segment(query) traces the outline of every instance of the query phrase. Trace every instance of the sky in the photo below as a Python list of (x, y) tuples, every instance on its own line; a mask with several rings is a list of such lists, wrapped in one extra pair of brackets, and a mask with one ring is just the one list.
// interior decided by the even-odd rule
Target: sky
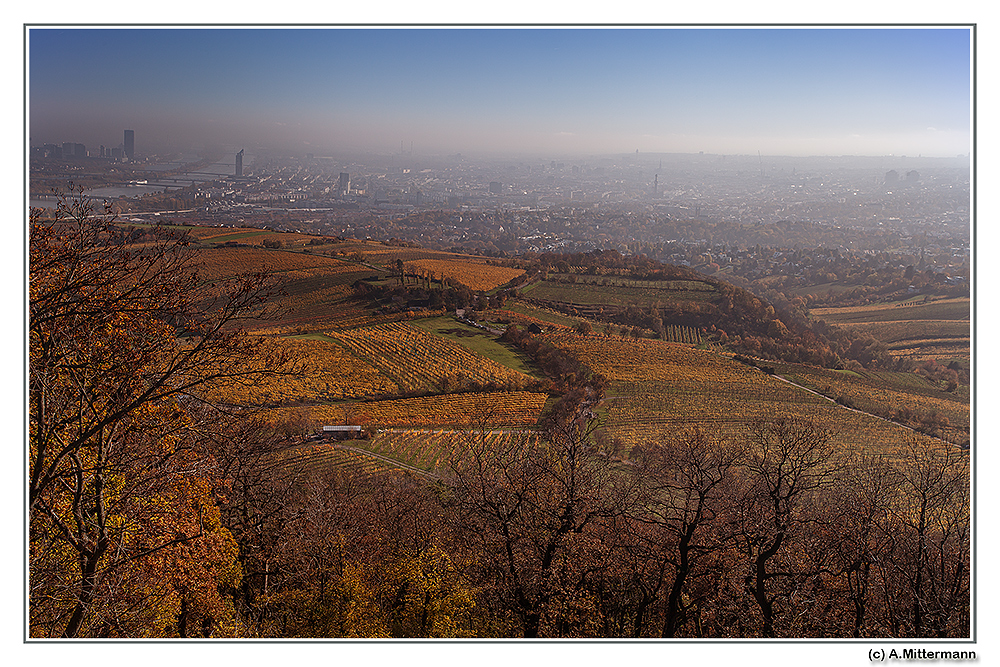
[(953, 156), (971, 152), (971, 31), (965, 27), (913, 27), (679, 28), (642, 26), (633, 28), (545, 28), (520, 25), (512, 28), (107, 28), (32, 28), (28, 32), (28, 128), (30, 144), (76, 142), (92, 147), (119, 145), (125, 128), (135, 129), (137, 150), (162, 145), (200, 147), (212, 142), (320, 153), (338, 150), (449, 152), (615, 153), (640, 151), (786, 155), (896, 155)]

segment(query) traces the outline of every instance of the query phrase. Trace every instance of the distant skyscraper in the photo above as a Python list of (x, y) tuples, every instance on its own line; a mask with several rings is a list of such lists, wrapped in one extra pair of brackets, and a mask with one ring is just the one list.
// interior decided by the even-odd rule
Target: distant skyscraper
[(243, 174), (243, 159), (244, 151), (242, 148), (236, 155), (236, 161), (235, 176), (240, 178)]
[(124, 132), (124, 156), (130, 161), (134, 161), (134, 131), (127, 128)]
[(341, 172), (339, 175), (338, 187), (338, 191), (342, 194), (346, 194), (350, 188), (350, 178), (349, 173), (345, 172)]

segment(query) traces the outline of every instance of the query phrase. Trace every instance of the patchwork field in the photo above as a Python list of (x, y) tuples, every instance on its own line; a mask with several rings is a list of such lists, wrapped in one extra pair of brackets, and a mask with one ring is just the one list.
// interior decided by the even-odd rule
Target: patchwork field
[(431, 395), (406, 398), (321, 404), (277, 409), (276, 414), (303, 420), (317, 428), (321, 425), (348, 424), (378, 427), (420, 427), (477, 426), (530, 428), (536, 424), (548, 398), (548, 394), (526, 391), (508, 392), (475, 392)]
[(933, 422), (934, 430), (939, 437), (954, 443), (963, 443), (969, 441), (970, 427), (970, 412), (968, 391), (958, 392), (947, 392), (917, 374), (869, 371), (847, 372), (788, 364), (775, 364), (775, 372), (786, 378), (864, 412), (887, 417), (905, 415), (908, 410), (914, 416), (909, 421), (916, 425), (921, 416), (929, 424)]
[(533, 287), (530, 291), (530, 296), (535, 299), (584, 305), (639, 306), (650, 306), (671, 300), (686, 301), (704, 301), (712, 299), (717, 294), (710, 284), (693, 281), (625, 281), (619, 278), (595, 278), (573, 276), (576, 282), (568, 283), (555, 280), (546, 280)]
[(811, 316), (839, 326), (855, 329), (887, 344), (891, 354), (919, 361), (930, 359), (941, 362), (949, 362), (953, 360), (970, 361), (971, 331), (971, 301), (967, 298), (953, 298), (932, 300), (921, 298), (902, 302), (839, 308), (815, 308), (810, 311)]
[(517, 269), (480, 263), (473, 263), (466, 258), (461, 260), (447, 259), (422, 259), (411, 261), (406, 263), (407, 270), (417, 274), (429, 273), (436, 277), (443, 277), (453, 280), (474, 290), (490, 291), (525, 273), (523, 269)]
[[(617, 440), (616, 448), (622, 451), (670, 437), (682, 428), (699, 426), (721, 436), (736, 436), (747, 421), (763, 418), (796, 417), (808, 419), (833, 432), (835, 442), (846, 452), (880, 451), (891, 454), (902, 449), (909, 438), (920, 437), (912, 429), (859, 410), (853, 410), (783, 379), (815, 382), (813, 371), (823, 375), (825, 371), (797, 365), (776, 365), (777, 374), (770, 374), (717, 353), (662, 341), (568, 334), (547, 334), (546, 339), (579, 355), (587, 364), (611, 380), (602, 414), (609, 439)], [(956, 426), (948, 435), (959, 441), (968, 437), (968, 403), (942, 396), (927, 385), (907, 390), (905, 383), (877, 377), (856, 377), (840, 374), (837, 389), (856, 398), (859, 408), (891, 404), (917, 406), (951, 415)]]
[(391, 245), (375, 242), (348, 240), (329, 246), (322, 246), (320, 250), (333, 249), (340, 255), (361, 258), (366, 263), (378, 266), (393, 273), (399, 261), (403, 262), (407, 272), (417, 275), (433, 274), (435, 279), (448, 278), (474, 290), (489, 291), (524, 273), (523, 269), (518, 269), (495, 265), (490, 258), (465, 255), (414, 247)]
[[(412, 326), (444, 339), (455, 342), (475, 353), (497, 362), (506, 367), (531, 377), (540, 378), (539, 372), (533, 368), (531, 360), (512, 346), (498, 341), (495, 335), (482, 330), (473, 328), (456, 321), (452, 315), (417, 319), (410, 322)], [(494, 310), (486, 314), (492, 318), (498, 317)]]
[[(556, 398), (545, 393), (542, 374), (521, 351), (440, 311), (378, 315), (357, 298), (352, 285), (361, 279), (392, 284), (399, 259), (412, 272), (439, 281), (443, 276), (486, 291), (520, 274), (519, 270), (485, 264), (485, 259), (351, 240), (312, 247), (310, 253), (249, 247), (205, 247), (201, 251), (206, 279), (221, 279), (251, 268), (267, 270), (283, 281), (277, 321), (255, 323), (254, 330), (308, 362), (306, 375), (233, 390), (224, 401), (263, 406), (312, 432), (327, 424), (364, 425), (365, 439), (302, 449), (288, 455), (293, 464), (379, 470), (392, 466), (429, 473), (439, 468), (470, 429), (485, 428), (496, 438), (535, 428), (546, 407)], [(749, 420), (787, 416), (811, 419), (834, 432), (834, 440), (846, 451), (898, 451), (919, 429), (954, 443), (967, 443), (970, 430), (968, 387), (949, 392), (912, 373), (843, 372), (790, 364), (768, 364), (769, 373), (717, 350), (697, 349), (698, 331), (668, 325), (664, 340), (603, 335), (605, 325), (518, 300), (509, 300), (502, 309), (479, 314), (499, 329), (509, 323), (540, 325), (545, 340), (571, 352), (610, 381), (606, 399), (598, 408), (605, 444), (625, 459), (634, 448), (669, 437), (681, 429), (698, 426), (718, 435), (735, 437)], [(969, 358), (969, 300), (944, 299), (846, 309), (816, 309), (812, 314), (839, 326), (862, 328), (898, 353), (919, 358)], [(599, 276), (593, 285), (585, 275), (577, 283), (545, 281), (531, 286), (528, 297), (556, 302), (565, 300), (591, 308), (651, 305), (674, 298), (705, 300), (716, 294), (710, 285), (696, 281), (649, 282)], [(200, 231), (202, 242), (217, 244), (249, 230)], [(590, 323), (596, 332), (585, 337), (574, 332), (581, 323)]]
[(331, 332), (330, 336), (349, 350), (357, 357), (364, 360), (392, 379), (405, 392), (428, 390), (464, 390), (471, 386), (513, 390), (525, 388), (533, 382), (532, 378), (473, 351), (463, 345), (402, 322), (398, 322), (340, 332)]

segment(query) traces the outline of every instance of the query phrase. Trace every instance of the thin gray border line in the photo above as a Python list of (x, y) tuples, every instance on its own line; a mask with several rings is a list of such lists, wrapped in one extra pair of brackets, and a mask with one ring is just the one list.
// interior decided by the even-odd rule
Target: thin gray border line
[[(978, 395), (976, 303), (978, 263), (977, 230), (977, 57), (976, 22), (966, 23), (761, 23), (597, 24), (502, 23), (494, 24), (460, 23), (407, 23), (389, 24), (367, 23), (329, 24), (237, 24), (57, 23), (23, 23), (24, 76), (23, 85), (24, 134), (23, 217), (25, 221), (23, 311), (25, 330), (27, 334), (29, 292), (27, 244), (30, 158), (28, 145), (28, 34), (32, 28), (61, 27), (68, 29), (103, 27), (112, 28), (215, 28), (232, 29), (249, 28), (324, 29), (391, 28), (402, 27), (426, 29), (436, 28), (585, 28), (606, 29), (613, 28), (660, 29), (673, 27), (715, 29), (736, 27), (749, 28), (862, 28), (878, 27), (897, 28), (917, 27), (940, 28), (966, 28), (970, 30), (972, 133), (971, 150), (971, 248), (973, 260), (970, 301), (972, 314), (970, 347), (972, 376), (971, 392), (970, 455), (973, 462), (970, 484), (978, 479), (977, 449), (975, 443), (978, 428), (976, 404)], [(528, 639), (478, 638), (456, 639), (441, 638), (409, 639), (274, 638), (256, 640), (251, 638), (163, 639), (32, 639), (28, 637), (27, 593), (28, 587), (28, 514), (26, 504), (23, 516), (24, 599), (23, 644), (107, 643), (116, 644), (166, 644), (189, 643), (286, 644), (290, 643), (385, 644), (571, 643), (652, 644), (848, 644), (876, 642), (950, 644), (978, 644), (978, 558), (973, 559), (972, 610), (970, 637), (959, 639), (881, 638), (777, 639), (751, 638), (731, 639), (664, 638)], [(28, 442), (29, 419), (27, 400), (28, 358), (28, 338), (25, 334), (23, 348), (24, 370), (23, 419), (24, 443)], [(973, 511), (972, 553), (977, 553), (978, 535), (978, 511)], [(972, 505), (978, 509), (978, 484), (972, 483)], [(28, 448), (23, 449), (23, 470), (28, 464)]]

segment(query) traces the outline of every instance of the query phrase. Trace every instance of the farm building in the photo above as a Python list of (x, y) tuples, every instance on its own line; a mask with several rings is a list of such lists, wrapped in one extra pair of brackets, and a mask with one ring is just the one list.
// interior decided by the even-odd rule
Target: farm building
[(360, 437), (362, 428), (361, 426), (343, 425), (324, 425), (322, 429), (324, 435), (340, 439), (348, 439)]

